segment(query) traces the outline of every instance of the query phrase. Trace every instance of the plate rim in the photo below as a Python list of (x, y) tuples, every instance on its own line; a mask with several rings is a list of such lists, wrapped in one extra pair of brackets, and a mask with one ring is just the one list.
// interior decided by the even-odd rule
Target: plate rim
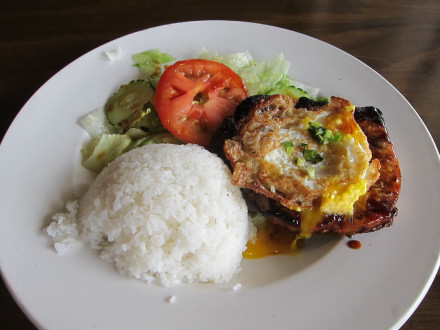
[[(354, 59), (374, 72), (394, 89), (413, 111), (413, 115), (417, 116), (424, 128), (434, 148), (437, 152), (437, 157), (440, 164), (440, 156), (435, 143), (428, 129), (420, 116), (417, 112), (402, 94), (390, 83), (377, 72), (373, 69), (361, 61), (345, 51), (317, 38), (299, 32), (276, 26), (267, 24), (253, 22), (226, 20), (195, 20), (197, 21), (177, 22), (151, 27), (143, 30), (137, 31), (124, 35), (100, 45), (85, 53), (65, 66), (48, 79), (45, 83), (38, 88), (26, 102), (14, 118), (3, 137), (0, 146), (0, 154), (3, 154), (3, 146), (4, 142), (9, 140), (8, 135), (12, 127), (16, 125), (22, 115), (23, 109), (27, 109), (28, 105), (35, 96), (41, 90), (55, 77), (61, 74), (61, 72), (74, 63), (103, 47), (113, 44), (119, 40), (133, 35), (160, 28), (182, 25), (206, 23), (213, 24), (233, 23), (258, 25), (267, 28), (274, 28), (284, 30), (290, 33), (294, 33), (317, 41), (344, 53)], [(404, 324), (417, 308), (426, 295), (435, 279), (438, 270), (440, 266), (440, 256), (438, 256), (436, 264), (433, 267), (430, 277), (424, 286), (424, 289), (419, 294), (412, 306), (400, 319), (395, 325), (399, 327)], [(35, 325), (39, 324), (28, 311), (27, 307), (22, 304), (13, 287), (10, 287), (8, 279), (3, 270), (1, 258), (0, 261), (0, 273), (6, 287), (17, 304), (24, 313)]]

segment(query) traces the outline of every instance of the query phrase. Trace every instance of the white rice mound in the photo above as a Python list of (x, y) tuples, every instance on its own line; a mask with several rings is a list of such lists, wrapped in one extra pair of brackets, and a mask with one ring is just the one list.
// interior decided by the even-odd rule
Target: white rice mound
[(229, 170), (220, 158), (199, 146), (193, 145), (153, 144), (132, 150), (121, 156), (111, 163), (101, 172), (80, 201), (78, 218), (81, 229), (82, 240), (90, 243), (93, 249), (98, 249), (102, 258), (113, 263), (119, 272), (150, 283), (156, 281), (160, 284), (167, 286), (183, 283), (204, 282), (220, 283), (229, 281), (240, 269), (242, 254), (254, 230), (247, 213), (247, 207), (239, 189), (231, 184), (231, 175)]

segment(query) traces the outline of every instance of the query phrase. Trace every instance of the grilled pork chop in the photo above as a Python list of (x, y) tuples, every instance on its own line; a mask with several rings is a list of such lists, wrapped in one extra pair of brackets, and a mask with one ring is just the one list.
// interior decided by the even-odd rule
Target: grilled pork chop
[[(310, 232), (336, 232), (351, 236), (358, 233), (370, 232), (391, 225), (397, 213), (396, 203), (400, 192), (401, 178), (399, 163), (388, 135), (380, 110), (373, 107), (357, 107), (354, 113), (354, 119), (361, 128), (367, 139), (372, 160), (366, 176), (369, 180), (367, 193), (360, 197), (354, 204), (354, 210), (352, 214), (335, 214), (325, 213)], [(274, 109), (291, 107), (290, 112), (294, 114), (296, 109), (304, 108), (310, 111), (320, 111), (329, 105), (325, 103), (313, 101), (303, 97), (296, 103), (278, 95), (276, 96), (254, 96), (243, 101), (237, 108), (233, 117), (227, 117), (212, 139), (209, 149), (220, 156), (233, 171), (237, 166), (236, 157), (242, 150), (237, 150), (237, 144), (230, 141), (240, 141), (240, 130), (252, 121), (255, 114), (263, 115), (271, 111), (275, 114)], [(301, 232), (301, 220), (303, 216), (297, 203), (291, 203), (292, 199), (286, 198), (286, 194), (280, 193), (275, 189), (267, 189), (251, 177), (242, 169), (243, 174), (235, 177), (236, 183), (242, 187), (245, 198), (256, 206), (259, 211), (266, 215), (268, 220), (285, 227), (298, 234)], [(268, 138), (266, 144), (260, 144), (260, 148), (272, 148), (273, 139)], [(311, 199), (302, 201), (309, 206), (314, 203), (313, 197), (306, 194)], [(343, 99), (332, 98), (332, 102), (345, 102)]]

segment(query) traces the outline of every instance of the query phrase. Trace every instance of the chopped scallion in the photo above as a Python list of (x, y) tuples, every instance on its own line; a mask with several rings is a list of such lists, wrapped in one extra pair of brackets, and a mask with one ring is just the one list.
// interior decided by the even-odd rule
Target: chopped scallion
[(317, 150), (309, 149), (304, 149), (303, 153), (305, 160), (310, 162), (314, 164), (316, 164), (322, 161), (323, 161), (323, 157), (321, 156)]
[(310, 180), (311, 179), (315, 178), (315, 168), (311, 166), (307, 166), (306, 169), (307, 174)]
[(292, 157), (291, 156), (293, 152), (294, 145), (292, 141), (284, 141), (286, 142), (282, 142), (282, 145), (285, 149), (288, 156), (288, 157)]
[(309, 122), (309, 126), (307, 130), (313, 138), (317, 141), (322, 144), (327, 144), (330, 142), (338, 142), (340, 141), (342, 137), (340, 133), (334, 133), (334, 132), (315, 122)]
[(295, 164), (300, 167), (301, 167), (305, 166), (306, 162), (306, 159), (304, 157), (300, 157), (295, 159)]

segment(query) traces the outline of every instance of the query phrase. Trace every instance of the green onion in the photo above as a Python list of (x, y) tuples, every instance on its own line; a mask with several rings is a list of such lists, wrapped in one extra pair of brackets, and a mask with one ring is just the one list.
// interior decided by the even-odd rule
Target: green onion
[(304, 143), (301, 143), (297, 146), (303, 149), (302, 150), (302, 151), (304, 155), (304, 151), (305, 151), (308, 144)]
[[(311, 149), (307, 149), (308, 144), (304, 143), (299, 143), (298, 147), (302, 148), (303, 157), (300, 157), (294, 158), (294, 162), (297, 166), (302, 167), (306, 165), (306, 162), (311, 162), (312, 164), (316, 164), (322, 161), (323, 161), (323, 157), (320, 155), (318, 150)], [(281, 143), (282, 145), (285, 149), (289, 158), (292, 154), (293, 153), (294, 145), (292, 141), (286, 141)]]
[(309, 122), (309, 126), (307, 130), (313, 138), (317, 141), (322, 144), (327, 144), (330, 142), (338, 142), (340, 141), (342, 137), (340, 133), (335, 133), (316, 122)]
[(311, 179), (315, 178), (315, 168), (311, 166), (307, 166), (306, 169), (307, 174), (310, 180)]
[(304, 157), (297, 158), (295, 163), (299, 166), (304, 166), (304, 165), (306, 161), (316, 164), (322, 161), (323, 161), (323, 157), (319, 154), (318, 150), (311, 149), (307, 149), (308, 144), (304, 143), (299, 143), (298, 147), (302, 148), (303, 155)]
[(298, 157), (300, 158), (295, 158), (295, 164), (300, 167), (306, 166), (305, 165), (306, 163), (306, 159), (303, 157)]
[(285, 149), (288, 156), (288, 157), (292, 157), (291, 156), (293, 152), (294, 145), (292, 141), (284, 141), (286, 142), (282, 142), (282, 145)]
[(323, 161), (323, 157), (321, 156), (317, 150), (309, 149), (304, 149), (303, 153), (305, 160), (310, 162), (314, 164), (316, 164), (322, 161)]

